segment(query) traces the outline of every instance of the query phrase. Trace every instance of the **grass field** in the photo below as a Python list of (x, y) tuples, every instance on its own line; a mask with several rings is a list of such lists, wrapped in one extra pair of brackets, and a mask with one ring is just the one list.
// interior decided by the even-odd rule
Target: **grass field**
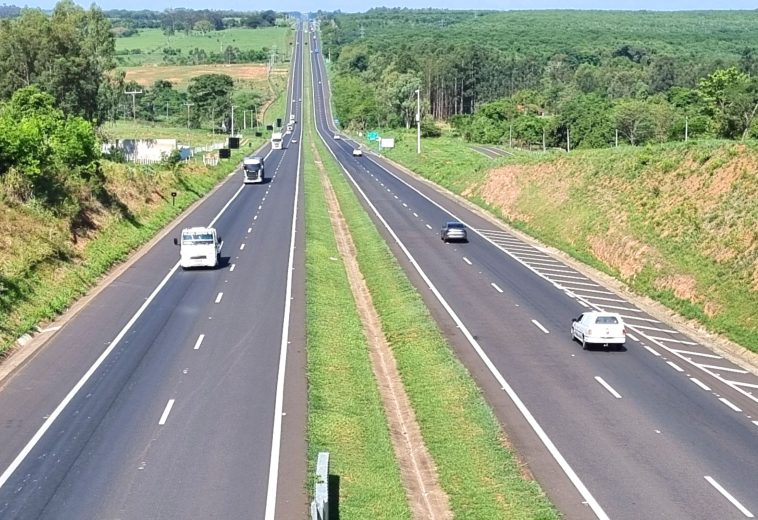
[(758, 203), (758, 142), (706, 141), (608, 149), (522, 154), (512, 158), (490, 160), (472, 151), (462, 142), (453, 138), (423, 139), (421, 156), (416, 154), (414, 135), (400, 131), (396, 147), (385, 154), (425, 177), (477, 203), (510, 224), (596, 268), (622, 280), (636, 292), (651, 297), (685, 317), (694, 320), (714, 332), (718, 332), (754, 352), (758, 352)]
[[(116, 39), (116, 51), (132, 51), (127, 56), (121, 55), (123, 65), (157, 64), (162, 63), (164, 54), (163, 50), (169, 48), (180, 50), (185, 57), (192, 50), (197, 48), (204, 50), (208, 53), (213, 52), (219, 53), (229, 46), (236, 47), (243, 51), (248, 50), (256, 50), (266, 48), (271, 49), (275, 47), (282, 60), (288, 60), (290, 55), (291, 28), (285, 27), (268, 27), (255, 29), (241, 28), (232, 28), (219, 31), (213, 31), (204, 35), (194, 32), (187, 35), (183, 33), (176, 33), (172, 36), (166, 36), (161, 29), (141, 29), (137, 35)], [(140, 50), (141, 54), (134, 54), (134, 50)]]
[(254, 85), (264, 84), (267, 76), (267, 70), (266, 65), (258, 64), (210, 64), (206, 65), (144, 65), (124, 68), (126, 74), (125, 81), (134, 81), (145, 87), (150, 87), (158, 80), (169, 80), (176, 90), (185, 90), (190, 80), (194, 77), (205, 74), (225, 74), (237, 81), (249, 82)]

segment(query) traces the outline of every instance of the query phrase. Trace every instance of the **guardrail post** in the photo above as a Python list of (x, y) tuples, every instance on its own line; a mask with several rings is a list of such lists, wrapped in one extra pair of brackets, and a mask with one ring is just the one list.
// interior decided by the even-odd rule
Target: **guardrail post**
[(314, 498), (311, 504), (311, 520), (329, 520), (329, 452), (318, 452), (316, 468), (316, 477), (314, 494)]

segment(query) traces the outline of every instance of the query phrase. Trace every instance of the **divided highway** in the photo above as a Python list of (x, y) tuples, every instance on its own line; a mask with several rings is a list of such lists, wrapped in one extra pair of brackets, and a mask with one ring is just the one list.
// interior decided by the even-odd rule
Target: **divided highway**
[[(305, 509), (303, 322), (302, 263), (299, 214), (300, 150), (300, 124), (284, 140), (284, 149), (272, 151), (265, 145), (267, 183), (243, 186), (240, 170), (236, 171), (63, 326), (46, 334), (52, 335), (33, 357), (0, 383), (0, 416), (3, 422), (0, 449), (0, 518), (273, 518), (278, 499), (282, 517), (298, 518)], [(214, 270), (178, 270), (178, 249), (170, 240), (185, 226), (214, 224), (224, 241), (221, 267)], [(302, 82), (301, 31), (297, 31), (287, 107), (299, 120)]]
[[(328, 80), (321, 53), (311, 51), (315, 114), (319, 134), (341, 165), (367, 209), (426, 300), (459, 355), (479, 383), (515, 445), (557, 507), (568, 518), (617, 518), (723, 519), (753, 517), (758, 511), (758, 414), (758, 377), (634, 306), (631, 302), (548, 253), (494, 224), (474, 210), (370, 153), (353, 158), (354, 143), (345, 138), (337, 139), (330, 108)], [(624, 315), (631, 333), (624, 351), (584, 350), (569, 336), (570, 319), (591, 308), (612, 310)], [(445, 220), (460, 219), (470, 227), (468, 244), (444, 244), (438, 232)], [(313, 33), (312, 49), (320, 48)]]

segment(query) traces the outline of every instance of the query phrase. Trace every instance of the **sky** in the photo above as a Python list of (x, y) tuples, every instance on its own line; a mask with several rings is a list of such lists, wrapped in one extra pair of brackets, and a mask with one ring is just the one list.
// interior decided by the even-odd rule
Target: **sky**
[[(362, 12), (374, 7), (440, 8), (449, 9), (510, 10), (556, 9), (649, 10), (667, 11), (684, 10), (756, 10), (758, 6), (757, 0), (616, 0), (612, 2), (604, 0), (477, 0), (473, 3), (469, 0), (322, 0), (315, 2), (311, 0), (282, 0), (244, 3), (237, 0), (183, 0), (179, 2), (175, 0), (131, 0), (127, 2), (120, 0), (95, 0), (95, 4), (104, 9), (127, 9), (134, 10), (147, 9), (161, 11), (168, 8), (209, 9), (227, 9), (257, 11), (267, 10), (308, 12), (320, 9), (325, 11)], [(23, 1), (3, 0), (5, 4), (21, 5), (50, 9), (56, 4), (55, 0), (29, 0)], [(74, 0), (79, 4), (86, 8), (93, 4), (92, 0)]]

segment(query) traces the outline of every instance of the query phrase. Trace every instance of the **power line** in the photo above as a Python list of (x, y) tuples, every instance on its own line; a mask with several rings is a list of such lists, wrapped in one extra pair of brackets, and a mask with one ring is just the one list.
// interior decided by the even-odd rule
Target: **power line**
[(144, 93), (142, 92), (144, 91), (141, 90), (137, 91), (124, 91), (124, 94), (130, 95), (132, 96), (133, 106), (133, 120), (136, 119), (136, 95)]

